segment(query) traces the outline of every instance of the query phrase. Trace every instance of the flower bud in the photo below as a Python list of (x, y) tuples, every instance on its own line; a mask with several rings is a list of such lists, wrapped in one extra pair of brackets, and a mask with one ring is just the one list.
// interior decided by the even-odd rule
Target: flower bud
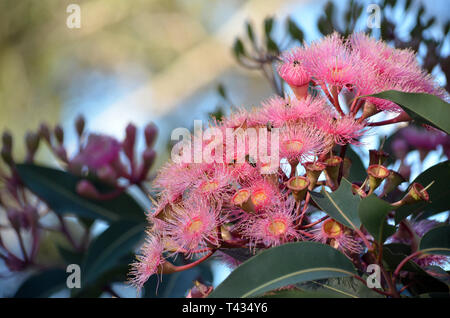
[(85, 119), (83, 115), (79, 115), (76, 119), (75, 124), (76, 131), (78, 136), (81, 137), (84, 131), (85, 125)]
[(2, 146), (10, 151), (12, 151), (13, 141), (12, 135), (7, 131), (5, 131), (2, 136)]
[(97, 199), (100, 197), (100, 193), (98, 191), (90, 181), (86, 180), (82, 180), (77, 183), (76, 187), (76, 191), (79, 195), (92, 199)]
[(426, 191), (429, 186), (431, 186), (431, 184), (425, 188), (420, 184), (418, 183), (413, 183), (408, 192), (406, 196), (400, 201), (404, 204), (412, 204), (420, 201), (424, 201), (428, 202), (430, 198), (428, 192)]
[(39, 146), (40, 138), (38, 134), (31, 132), (26, 133), (25, 141), (27, 149), (27, 157), (26, 161), (28, 162), (32, 162), (35, 154)]
[(294, 94), (298, 100), (302, 100), (306, 98), (308, 94), (309, 82), (305, 84), (300, 86), (298, 86), (290, 85), (291, 88)]
[(194, 282), (194, 287), (191, 289), (186, 297), (187, 298), (205, 298), (213, 291), (213, 287), (211, 286), (209, 286), (209, 287), (197, 281)]
[(144, 131), (145, 141), (148, 148), (151, 148), (154, 144), (155, 141), (158, 134), (158, 130), (155, 124), (153, 123), (149, 123), (144, 129)]
[(368, 166), (367, 172), (369, 177), (369, 194), (373, 193), (373, 192), (381, 183), (381, 182), (389, 176), (390, 172), (388, 169), (381, 165), (375, 164)]
[(382, 165), (386, 160), (389, 156), (389, 154), (381, 150), (377, 150), (371, 149), (373, 150), (369, 150), (369, 158), (370, 156), (369, 166), (372, 165)]
[(39, 136), (49, 143), (50, 143), (50, 130), (47, 124), (42, 122), (39, 128)]
[(406, 181), (401, 174), (398, 173), (393, 170), (389, 170), (390, 172), (389, 176), (387, 178), (383, 191), (383, 196), (387, 195), (389, 193), (395, 189), (402, 183)]
[(380, 110), (378, 110), (374, 104), (368, 101), (367, 100), (364, 104), (363, 109), (363, 113), (361, 117), (361, 121), (362, 120), (366, 119), (380, 112)]
[(255, 211), (255, 207), (251, 199), (251, 194), (250, 190), (246, 189), (239, 189), (232, 198), (231, 200), (234, 205), (241, 207), (241, 209), (248, 213), (254, 213)]
[(309, 185), (308, 190), (313, 190), (317, 182), (317, 181), (323, 170), (325, 170), (326, 166), (324, 163), (318, 162), (307, 162), (303, 164), (303, 165), (306, 171), (306, 177), (307, 177), (309, 181)]
[(296, 176), (291, 178), (286, 182), (286, 184), (287, 188), (291, 190), (296, 201), (300, 202), (305, 198), (310, 182), (306, 177)]
[(338, 178), (340, 166), (342, 160), (343, 159), (338, 156), (334, 156), (325, 160), (325, 166), (326, 164), (325, 172), (326, 176), (327, 184), (330, 188), (335, 189), (338, 185)]
[(59, 144), (62, 144), (64, 141), (64, 132), (61, 126), (59, 125), (57, 125), (54, 130), (54, 134)]
[(132, 161), (134, 156), (134, 149), (136, 138), (136, 133), (137, 131), (136, 126), (130, 123), (126, 128), (126, 135), (122, 145), (125, 153), (128, 158)]

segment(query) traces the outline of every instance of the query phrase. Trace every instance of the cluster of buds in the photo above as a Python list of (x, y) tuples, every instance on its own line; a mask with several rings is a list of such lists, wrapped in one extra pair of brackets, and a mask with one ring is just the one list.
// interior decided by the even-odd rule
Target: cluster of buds
[[(13, 153), (13, 136), (8, 132), (2, 133), (2, 141), (0, 171), (0, 256), (10, 271), (21, 271), (34, 262), (38, 252), (40, 237), (39, 219), (46, 211), (42, 204), (39, 204), (39, 199), (25, 187), (19, 176), (15, 164)], [(26, 153), (25, 162), (32, 162), (38, 149), (40, 141), (39, 134), (28, 132), (25, 137)], [(18, 249), (4, 238), (8, 235), (16, 235)]]
[[(345, 155), (348, 145), (361, 145), (360, 139), (371, 126), (379, 126), (412, 120), (399, 106), (392, 102), (366, 96), (386, 90), (393, 89), (409, 92), (426, 92), (448, 100), (448, 95), (436, 85), (431, 77), (425, 74), (411, 51), (394, 49), (363, 34), (353, 34), (346, 41), (335, 33), (309, 46), (297, 48), (282, 55), (278, 72), (292, 90), (294, 97), (273, 97), (252, 110), (240, 109), (222, 120), (211, 123), (209, 128), (224, 134), (234, 129), (233, 137), (239, 137), (240, 149), (228, 152), (229, 138), (212, 151), (211, 144), (196, 141), (195, 136), (190, 143), (200, 145), (197, 149), (214, 157), (200, 162), (174, 160), (166, 164), (155, 179), (154, 187), (161, 192), (148, 218), (151, 225), (147, 233), (147, 240), (132, 267), (131, 283), (140, 288), (151, 275), (188, 269), (209, 258), (218, 250), (226, 248), (245, 247), (252, 251), (297, 241), (318, 241), (340, 250), (351, 259), (356, 259), (367, 248), (372, 247), (362, 230), (348, 228), (326, 215), (315, 219), (317, 210), (310, 193), (323, 185), (334, 191), (350, 170), (351, 162)], [(375, 150), (370, 153), (371, 161), (367, 171), (368, 176), (362, 185), (354, 185), (354, 191), (362, 196), (372, 194), (385, 179), (384, 193), (389, 193), (403, 181), (400, 175), (382, 166), (388, 154)], [(257, 156), (253, 150), (262, 148), (278, 155), (278, 161), (274, 165)], [(167, 260), (167, 256), (181, 255), (196, 259), (188, 265), (177, 267)], [(380, 112), (393, 112), (399, 114), (394, 119), (380, 122), (370, 122), (373, 115)], [(177, 153), (192, 158), (192, 150), (184, 148)], [(258, 138), (252, 140), (246, 132), (251, 130)], [(262, 146), (260, 136), (271, 140)], [(420, 189), (418, 197), (426, 197)], [(277, 132), (279, 139), (271, 139)], [(226, 156), (219, 150), (227, 149)], [(334, 147), (340, 148), (339, 156)]]
[[(24, 162), (33, 164), (40, 145), (45, 142), (61, 163), (62, 168), (76, 175), (93, 177), (112, 186), (114, 190), (110, 193), (100, 193), (92, 183), (86, 179), (82, 179), (77, 185), (77, 192), (81, 195), (94, 199), (108, 200), (125, 191), (128, 186), (135, 185), (141, 185), (152, 178), (149, 172), (155, 160), (156, 153), (153, 148), (157, 135), (157, 127), (153, 124), (149, 124), (144, 128), (145, 148), (140, 157), (136, 157), (136, 144), (137, 130), (134, 125), (129, 124), (126, 129), (125, 138), (121, 142), (110, 136), (86, 133), (84, 117), (80, 116), (75, 120), (75, 127), (78, 138), (78, 151), (70, 156), (64, 144), (65, 136), (63, 128), (58, 124), (53, 130), (46, 124), (42, 124), (37, 132), (28, 132), (25, 137), (26, 152)], [(41, 222), (42, 217), (51, 213), (51, 209), (38, 197), (27, 188), (19, 175), (13, 153), (13, 139), (10, 133), (4, 132), (2, 136), (0, 171), (0, 256), (11, 271), (20, 271), (31, 265), (35, 265), (38, 258), (38, 253), (46, 231), (60, 232), (68, 241), (77, 252), (85, 249), (88, 242), (89, 234), (87, 230), (84, 237), (76, 241), (66, 219), (56, 214), (59, 224), (50, 227)], [(1, 238), (12, 233), (16, 234), (19, 251)]]
[[(47, 143), (57, 157), (71, 173), (82, 176), (88, 175), (118, 189), (110, 194), (101, 194), (89, 180), (81, 180), (77, 187), (78, 194), (94, 199), (109, 199), (120, 193), (129, 186), (143, 183), (151, 178), (149, 172), (156, 158), (156, 153), (153, 148), (157, 135), (157, 129), (153, 122), (144, 127), (145, 149), (138, 158), (136, 152), (137, 127), (131, 124), (126, 127), (124, 140), (120, 141), (113, 137), (103, 134), (89, 133), (85, 132), (85, 117), (79, 116), (74, 123), (78, 139), (78, 151), (70, 157), (64, 145), (64, 131), (60, 125), (56, 126), (51, 133), (47, 125), (42, 124), (40, 128), (40, 135)], [(126, 183), (125, 187), (123, 179)]]

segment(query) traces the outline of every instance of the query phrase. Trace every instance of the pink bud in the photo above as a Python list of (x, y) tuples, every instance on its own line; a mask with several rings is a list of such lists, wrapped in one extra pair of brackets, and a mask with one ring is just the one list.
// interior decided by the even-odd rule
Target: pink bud
[(123, 142), (123, 147), (124, 151), (128, 158), (132, 161), (134, 156), (134, 147), (136, 139), (136, 130), (137, 132), (136, 126), (130, 123), (126, 128), (126, 134), (125, 138)]
[(62, 144), (64, 141), (64, 132), (61, 126), (59, 125), (57, 125), (54, 130), (54, 134), (59, 144)]
[(35, 154), (39, 146), (40, 139), (38, 134), (31, 132), (26, 133), (25, 141), (27, 149), (27, 157), (26, 161), (28, 162), (32, 162)]
[(146, 144), (148, 148), (152, 147), (156, 139), (158, 132), (158, 130), (155, 124), (154, 123), (150, 123), (145, 127), (144, 132)]
[(82, 180), (77, 183), (76, 190), (77, 193), (85, 197), (93, 199), (97, 199), (101, 196), (97, 190), (92, 183), (87, 180)]
[(41, 138), (45, 139), (49, 144), (50, 142), (50, 130), (47, 124), (46, 123), (42, 123), (40, 126), (39, 130), (39, 134)]
[(77, 133), (79, 137), (83, 134), (85, 126), (85, 119), (83, 115), (79, 115), (76, 120), (75, 122), (75, 126)]

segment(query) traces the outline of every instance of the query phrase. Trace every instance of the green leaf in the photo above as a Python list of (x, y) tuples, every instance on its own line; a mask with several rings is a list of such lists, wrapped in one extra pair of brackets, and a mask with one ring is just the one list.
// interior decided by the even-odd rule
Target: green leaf
[(381, 93), (370, 95), (371, 96), (392, 101), (398, 105), (410, 115), (414, 119), (421, 123), (428, 124), (444, 131), (450, 135), (450, 121), (448, 120), (450, 117), (450, 104), (433, 95), (424, 93), (409, 93), (393, 90), (389, 90)]
[(357, 153), (351, 148), (353, 147), (348, 147), (346, 152), (346, 156), (350, 159), (352, 163), (350, 168), (350, 172), (348, 178), (349, 181), (354, 182), (360, 181), (363, 182), (367, 176), (366, 168), (365, 168), (361, 159)]
[(395, 231), (395, 227), (387, 224), (387, 216), (392, 209), (391, 205), (385, 201), (380, 199), (376, 195), (372, 194), (365, 198), (360, 202), (359, 209), (359, 216), (363, 225), (369, 232), (379, 244), (382, 244), (389, 236), (393, 235)]
[(239, 38), (236, 38), (236, 39), (233, 46), (233, 50), (234, 54), (237, 59), (240, 59), (241, 55), (243, 55), (245, 56), (246, 54), (243, 43), (242, 42)]
[(274, 18), (273, 17), (269, 17), (264, 20), (264, 28), (266, 36), (269, 37), (272, 31), (274, 22)]
[(315, 203), (326, 213), (335, 220), (352, 229), (359, 229), (361, 225), (361, 222), (359, 218), (358, 210), (361, 199), (358, 195), (353, 195), (350, 182), (343, 177), (340, 187), (335, 192), (329, 193), (323, 187), (321, 193), (311, 192), (311, 196)]
[(434, 183), (427, 191), (430, 197), (430, 202), (421, 202), (416, 204), (403, 206), (396, 210), (395, 216), (395, 220), (397, 224), (406, 217), (411, 214), (416, 215), (420, 212), (424, 211), (424, 214), (420, 218), (428, 217), (430, 216), (450, 209), (450, 161), (448, 160), (431, 167), (419, 175), (412, 183), (416, 182), (426, 186), (434, 180)]
[(255, 43), (255, 38), (252, 24), (250, 22), (246, 22), (246, 28), (248, 37), (252, 43)]
[(304, 36), (303, 32), (291, 18), (288, 18), (287, 21), (287, 28), (290, 35), (293, 39), (297, 40), (301, 43), (303, 42)]
[(434, 228), (429, 231), (422, 237), (420, 241), (419, 248), (423, 253), (428, 254), (437, 254), (446, 255), (450, 256), (450, 225), (439, 226)]
[(63, 269), (57, 268), (48, 269), (38, 273), (28, 278), (20, 287), (16, 293), (14, 297), (17, 298), (46, 298), (59, 291), (66, 287), (66, 280), (68, 275)]
[(337, 293), (321, 291), (311, 291), (307, 290), (307, 291), (299, 289), (295, 289), (291, 290), (287, 290), (275, 291), (269, 292), (260, 298), (349, 298), (349, 296)]
[(266, 250), (245, 262), (233, 271), (224, 282), (221, 283), (213, 292), (209, 297), (250, 297), (260, 295), (268, 291), (299, 282), (331, 277), (340, 277), (356, 274), (352, 262), (343, 254), (330, 246), (314, 242), (297, 242), (286, 244)]
[(145, 220), (145, 211), (132, 197), (125, 193), (121, 194), (114, 199), (101, 201), (88, 199), (76, 193), (76, 185), (82, 178), (73, 175), (63, 171), (41, 166), (26, 164), (18, 164), (17, 170), (21, 178), (27, 187), (47, 203), (53, 211), (61, 215), (72, 213), (80, 217), (95, 219), (99, 218), (108, 221), (115, 221), (121, 219)]
[(117, 262), (124, 256), (133, 251), (143, 236), (145, 228), (145, 224), (140, 222), (122, 220), (118, 222), (114, 223), (94, 240), (90, 245), (83, 263), (82, 268), (83, 273), (82, 282), (84, 284), (89, 284), (96, 280), (103, 273), (117, 265)]
[[(379, 298), (384, 296), (377, 293), (368, 287), (363, 283), (359, 280), (354, 277), (339, 277), (335, 278), (331, 278), (320, 280), (316, 280), (304, 283), (297, 285), (300, 289), (312, 292), (320, 292), (328, 294), (334, 295), (334, 297), (349, 298)], [(365, 279), (364, 277), (361, 278)]]

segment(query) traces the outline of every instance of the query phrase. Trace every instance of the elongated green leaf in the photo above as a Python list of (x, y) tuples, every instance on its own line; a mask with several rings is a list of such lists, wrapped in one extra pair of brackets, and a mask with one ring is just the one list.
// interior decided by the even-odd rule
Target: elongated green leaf
[[(377, 298), (384, 297), (366, 286), (366, 285), (359, 280), (354, 277), (339, 277), (335, 278), (331, 278), (306, 282), (297, 285), (300, 289), (312, 292), (320, 292), (334, 295), (334, 297), (347, 298)], [(365, 276), (361, 278), (366, 279)]]
[(377, 241), (381, 244), (385, 241), (387, 237), (391, 236), (395, 231), (395, 227), (387, 224), (387, 216), (392, 209), (392, 207), (388, 203), (383, 200), (379, 199), (377, 196), (373, 194), (361, 200), (359, 207), (359, 214), (361, 221), (364, 226), (374, 238)]
[(87, 252), (86, 258), (83, 263), (82, 269), (84, 277), (82, 279), (83, 284), (89, 284), (106, 271), (117, 265), (117, 261), (124, 256), (133, 251), (133, 250), (142, 238), (144, 233), (145, 225), (144, 223), (132, 221), (121, 221), (114, 223), (92, 242)]
[(372, 95), (371, 96), (392, 101), (398, 105), (409, 114), (412, 118), (421, 123), (424, 123), (433, 126), (442, 130), (449, 134), (450, 134), (450, 121), (448, 120), (450, 117), (450, 104), (433, 95), (424, 93), (410, 93), (393, 90), (387, 91)]
[(428, 232), (422, 237), (420, 241), (419, 248), (423, 253), (430, 254), (435, 254), (450, 255), (450, 225), (439, 226), (434, 228)]
[(20, 287), (16, 293), (14, 297), (19, 298), (46, 298), (59, 291), (66, 287), (66, 280), (69, 274), (66, 273), (63, 269), (57, 268), (53, 268), (38, 273), (32, 276), (25, 281)]
[(311, 196), (314, 201), (321, 209), (335, 220), (352, 229), (359, 229), (361, 224), (358, 213), (358, 210), (361, 199), (358, 195), (353, 195), (350, 182), (343, 177), (340, 187), (335, 192), (329, 193), (324, 189), (319, 193), (311, 192)]
[(121, 219), (145, 220), (145, 212), (142, 208), (132, 197), (125, 193), (121, 194), (114, 199), (101, 201), (88, 199), (76, 193), (76, 186), (81, 178), (60, 170), (34, 165), (22, 164), (17, 166), (18, 173), (27, 187), (42, 199), (57, 213), (62, 215), (72, 213), (84, 218), (95, 219), (99, 218), (109, 221), (115, 221)]
[(286, 290), (276, 291), (270, 292), (260, 297), (263, 298), (351, 298), (343, 294), (336, 293), (323, 291), (315, 291), (295, 289), (293, 290)]
[(283, 245), (266, 250), (245, 262), (232, 272), (227, 279), (218, 286), (209, 297), (250, 297), (260, 295), (266, 292), (283, 286), (311, 280), (332, 277), (340, 277), (356, 274), (353, 265), (349, 259), (337, 250), (327, 245), (314, 242), (297, 242)]
[(426, 186), (434, 181), (434, 183), (427, 191), (430, 197), (430, 202), (423, 202), (411, 205), (403, 206), (396, 210), (395, 215), (395, 221), (398, 223), (411, 214), (416, 215), (421, 212), (424, 212), (420, 218), (426, 217), (445, 211), (450, 210), (450, 161), (448, 160), (431, 167), (419, 175), (412, 183), (416, 182)]

